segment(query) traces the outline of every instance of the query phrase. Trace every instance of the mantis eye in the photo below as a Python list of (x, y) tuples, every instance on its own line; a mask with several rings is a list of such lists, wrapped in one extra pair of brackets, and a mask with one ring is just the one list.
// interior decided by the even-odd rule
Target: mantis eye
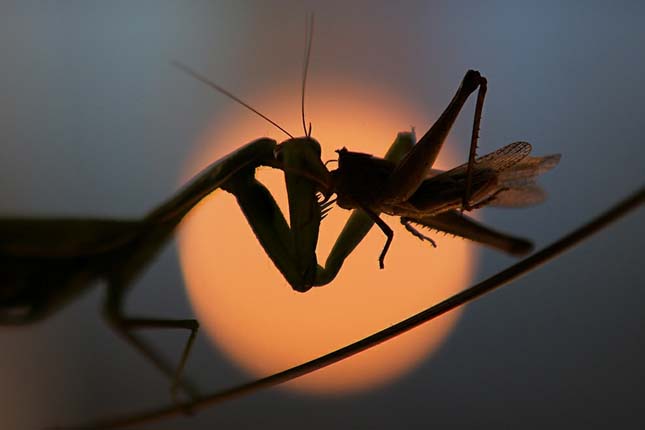
[(273, 151), (274, 158), (278, 161), (283, 161), (283, 152), (284, 148), (282, 143), (276, 145)]

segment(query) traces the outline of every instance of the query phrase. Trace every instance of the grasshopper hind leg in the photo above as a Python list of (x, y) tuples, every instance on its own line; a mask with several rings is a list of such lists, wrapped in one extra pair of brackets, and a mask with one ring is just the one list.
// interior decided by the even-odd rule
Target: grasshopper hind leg
[(480, 77), (479, 82), (479, 86), (474, 116), (469, 153), (468, 165), (466, 175), (466, 183), (465, 190), (462, 201), (462, 211), (467, 210), (469, 211), (476, 208), (470, 204), (470, 199), (471, 195), (475, 160), (479, 135), (480, 125), (484, 101), (487, 90), (487, 81), (485, 77)]
[(402, 216), (400, 219), (401, 224), (405, 227), (406, 230), (416, 237), (422, 241), (427, 241), (432, 245), (435, 249), (437, 246), (435, 241), (429, 237), (423, 234), (418, 230), (412, 226), (410, 220)]
[(444, 232), (451, 235), (471, 240), (507, 253), (512, 255), (519, 256), (526, 255), (532, 251), (533, 247), (531, 242), (523, 238), (513, 236), (493, 229), (484, 225), (465, 215), (461, 214), (456, 210), (451, 210), (435, 215), (416, 218), (404, 218), (408, 223), (412, 223), (435, 230)]

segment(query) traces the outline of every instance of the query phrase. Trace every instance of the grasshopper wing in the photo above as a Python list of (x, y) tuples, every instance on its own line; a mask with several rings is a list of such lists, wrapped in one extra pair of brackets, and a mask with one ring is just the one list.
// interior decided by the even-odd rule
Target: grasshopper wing
[[(417, 211), (416, 215), (434, 215), (461, 207), (466, 186), (467, 168), (468, 164), (464, 164), (450, 170), (432, 176), (425, 180), (408, 202)], [(499, 178), (502, 172), (511, 168), (527, 157), (531, 150), (531, 145), (525, 142), (515, 142), (476, 160), (473, 171), (471, 202), (476, 206), (489, 203), (491, 199), (509, 187), (499, 183)], [(395, 212), (403, 212), (402, 208), (396, 208)], [(401, 213), (406, 216), (411, 213)]]
[[(477, 201), (481, 202), (486, 201), (486, 205), (502, 207), (522, 207), (536, 204), (542, 202), (546, 196), (544, 192), (535, 182), (538, 176), (550, 170), (557, 165), (560, 159), (559, 153), (542, 157), (529, 157), (532, 148), (529, 143), (520, 141), (512, 143), (482, 157), (476, 158), (473, 176), (476, 182), (478, 176), (482, 175), (486, 176), (495, 175), (497, 180), (496, 186), (486, 190), (485, 195), (478, 196)], [(465, 181), (468, 163), (430, 177), (428, 181), (442, 181), (451, 180), (459, 184)]]
[(545, 200), (546, 194), (535, 182), (537, 177), (555, 167), (559, 162), (560, 158), (560, 154), (555, 154), (542, 157), (533, 157), (527, 156), (518, 163), (503, 171), (499, 175), (499, 179), (500, 185), (506, 189), (501, 192), (492, 200), (491, 205), (501, 207), (522, 207), (537, 204)]
[[(532, 146), (527, 142), (518, 141), (505, 146), (493, 152), (481, 157), (478, 157), (475, 161), (475, 171), (480, 171), (486, 169), (492, 170), (499, 174), (516, 165), (529, 156)], [(467, 171), (468, 163), (466, 163), (432, 177), (432, 179), (439, 178), (443, 175), (457, 178), (465, 177)]]

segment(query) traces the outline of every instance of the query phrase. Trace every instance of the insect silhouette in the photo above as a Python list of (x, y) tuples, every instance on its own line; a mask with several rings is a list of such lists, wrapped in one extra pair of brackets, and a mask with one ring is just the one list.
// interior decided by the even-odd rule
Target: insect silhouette
[[(185, 66), (175, 63), (183, 70), (254, 111), (290, 136), (281, 144), (270, 138), (262, 138), (249, 143), (207, 167), (174, 196), (140, 220), (21, 218), (0, 218), (0, 325), (23, 325), (42, 320), (78, 296), (97, 280), (106, 280), (107, 290), (103, 313), (110, 325), (172, 381), (173, 395), (180, 389), (190, 397), (199, 396), (193, 385), (179, 377), (198, 329), (198, 321), (133, 317), (122, 310), (128, 288), (169, 239), (185, 215), (201, 200), (218, 188), (233, 194), (260, 244), (293, 289), (303, 292), (332, 282), (346, 259), (376, 223), (388, 238), (378, 258), (381, 269), (394, 233), (381, 217), (381, 213), (397, 216), (410, 233), (433, 244), (415, 225), (454, 234), (518, 256), (532, 249), (530, 241), (495, 231), (460, 213), (487, 205), (519, 206), (538, 202), (544, 197), (534, 178), (557, 164), (559, 156), (529, 157), (530, 145), (524, 142), (516, 142), (481, 158), (476, 157), (477, 140), (487, 81), (476, 71), (468, 70), (449, 105), (436, 122), (417, 143), (414, 132), (400, 132), (384, 158), (339, 149), (338, 169), (329, 171), (321, 159), (320, 145), (304, 125), (304, 93), (307, 65), (303, 82), (303, 137), (295, 137), (234, 96)], [(470, 95), (478, 91), (468, 163), (445, 172), (431, 169), (452, 126)], [(142, 328), (186, 329), (190, 331), (179, 366), (172, 366), (133, 332)], [(334, 202), (340, 207), (354, 210), (323, 266), (317, 263), (316, 248), (321, 221)], [(284, 171), (289, 207), (289, 224), (270, 193), (255, 177), (255, 171), (262, 165)], [(310, 35), (305, 64), (307, 64), (311, 46)]]
[[(414, 225), (441, 231), (472, 240), (514, 255), (529, 253), (533, 246), (529, 241), (493, 230), (460, 213), (489, 205), (516, 207), (539, 203), (546, 195), (535, 183), (536, 177), (557, 165), (561, 156), (530, 157), (531, 145), (525, 142), (515, 142), (480, 158), (476, 158), (477, 139), (487, 82), (477, 71), (470, 70), (465, 75), (453, 99), (437, 121), (417, 143), (414, 131), (399, 133), (384, 158), (342, 149), (338, 150), (338, 168), (330, 172), (320, 158), (320, 146), (303, 124), (306, 136), (296, 138), (274, 123), (291, 138), (273, 147), (274, 158), (254, 161), (222, 187), (233, 194), (261, 245), (293, 289), (303, 292), (315, 286), (326, 285), (336, 277), (346, 259), (376, 223), (388, 238), (378, 258), (380, 268), (384, 268), (384, 260), (393, 238), (393, 231), (378, 214), (383, 213), (399, 217), (406, 229), (415, 236), (434, 245), (432, 239), (422, 234)], [(444, 172), (432, 168), (448, 133), (469, 96), (479, 89), (468, 163)], [(315, 253), (320, 223), (335, 202), (341, 208), (354, 210), (336, 241), (324, 265), (319, 265)], [(284, 171), (288, 195), (290, 227), (269, 192), (254, 178), (255, 168), (261, 165), (276, 167)], [(266, 118), (213, 82), (181, 63), (174, 63), (183, 71)], [(260, 153), (267, 142), (262, 140), (248, 144), (246, 148)]]

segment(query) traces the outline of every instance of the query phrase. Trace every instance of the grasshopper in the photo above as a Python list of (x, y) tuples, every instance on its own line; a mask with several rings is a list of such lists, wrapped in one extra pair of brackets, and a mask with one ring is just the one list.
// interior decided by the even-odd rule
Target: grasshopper
[[(330, 172), (320, 158), (320, 145), (303, 125), (305, 136), (289, 139), (275, 146), (273, 159), (251, 164), (222, 188), (233, 194), (264, 250), (294, 290), (304, 292), (315, 286), (323, 286), (333, 281), (346, 259), (376, 223), (387, 238), (378, 260), (380, 268), (384, 268), (384, 260), (393, 239), (393, 230), (379, 217), (380, 213), (396, 216), (411, 234), (434, 245), (434, 241), (414, 228), (414, 224), (469, 239), (514, 255), (524, 255), (532, 250), (532, 242), (493, 230), (460, 213), (489, 205), (516, 207), (538, 203), (544, 199), (544, 192), (534, 183), (537, 176), (551, 169), (559, 162), (560, 156), (530, 157), (531, 145), (525, 142), (515, 142), (478, 159), (476, 153), (479, 126), (487, 82), (478, 72), (470, 70), (465, 75), (453, 99), (437, 121), (417, 143), (414, 131), (399, 133), (384, 158), (342, 149), (338, 150), (338, 168)], [(479, 89), (468, 163), (445, 172), (431, 169), (449, 131), (469, 96)], [(341, 208), (354, 210), (343, 228), (323, 266), (318, 264), (315, 252), (320, 223), (334, 202)], [(271, 165), (284, 171), (289, 203), (290, 227), (268, 190), (254, 179), (254, 170), (260, 165)], [(184, 65), (177, 63), (180, 68), (197, 79), (230, 97), (230, 93)], [(259, 145), (255, 141), (248, 146)]]
[[(517, 142), (476, 160), (477, 139), (487, 82), (477, 71), (468, 70), (451, 102), (436, 122), (417, 143), (414, 132), (400, 132), (384, 158), (339, 149), (338, 169), (329, 171), (321, 159), (320, 145), (304, 125), (304, 92), (306, 69), (303, 81), (303, 137), (295, 137), (236, 97), (184, 66), (177, 64), (185, 71), (252, 110), (290, 136), (282, 144), (270, 138), (261, 138), (249, 143), (207, 167), (170, 199), (141, 219), (127, 220), (72, 218), (0, 218), (0, 325), (23, 325), (43, 320), (82, 293), (97, 280), (104, 280), (108, 286), (102, 313), (112, 327), (172, 381), (173, 396), (181, 389), (191, 397), (197, 396), (196, 388), (179, 377), (198, 329), (198, 321), (134, 317), (123, 312), (126, 290), (173, 235), (174, 230), (188, 212), (207, 195), (219, 188), (233, 194), (261, 246), (293, 289), (300, 292), (332, 282), (346, 259), (376, 223), (388, 238), (378, 258), (381, 269), (393, 236), (392, 230), (380, 217), (381, 213), (398, 216), (408, 231), (420, 239), (435, 243), (412, 225), (426, 227), (470, 239), (515, 255), (525, 254), (533, 248), (529, 241), (492, 230), (459, 213), (487, 205), (516, 206), (540, 202), (544, 195), (534, 182), (536, 177), (557, 164), (560, 156), (530, 157), (530, 144)], [(478, 91), (468, 163), (446, 172), (433, 171), (432, 166), (448, 133), (469, 96)], [(142, 328), (186, 329), (190, 331), (179, 366), (174, 368), (132, 331)], [(323, 266), (318, 264), (316, 248), (321, 221), (334, 202), (343, 209), (354, 209)], [(270, 193), (254, 176), (259, 166), (266, 166), (284, 171), (291, 220), (289, 224)], [(311, 45), (309, 37), (306, 66)]]

